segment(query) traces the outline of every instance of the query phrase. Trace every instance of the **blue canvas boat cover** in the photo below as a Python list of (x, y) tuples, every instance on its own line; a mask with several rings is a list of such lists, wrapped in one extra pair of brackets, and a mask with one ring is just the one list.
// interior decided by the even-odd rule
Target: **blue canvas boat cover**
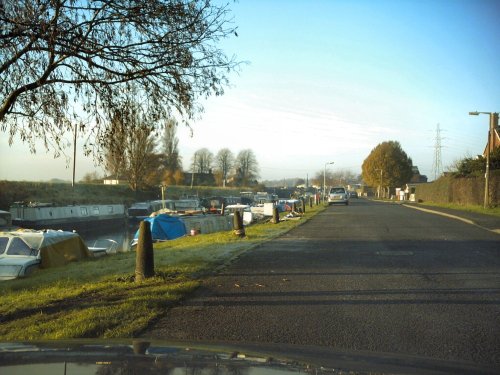
[[(154, 241), (159, 241), (170, 240), (184, 236), (186, 233), (186, 228), (184, 222), (180, 218), (171, 216), (166, 214), (160, 214), (154, 217), (149, 217), (143, 220), (150, 223), (152, 237)], [(135, 243), (137, 242), (139, 235), (139, 231), (137, 231), (132, 242)]]

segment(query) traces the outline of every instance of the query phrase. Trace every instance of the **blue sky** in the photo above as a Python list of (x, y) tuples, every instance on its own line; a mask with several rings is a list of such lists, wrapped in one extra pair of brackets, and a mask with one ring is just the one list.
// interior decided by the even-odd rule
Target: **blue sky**
[[(193, 137), (187, 129), (179, 129), (179, 146), (186, 170), (196, 149), (207, 147), (214, 153), (226, 146), (235, 153), (247, 147), (255, 151), (260, 167), (260, 179), (279, 179), (287, 177), (311, 177), (330, 161), (336, 162), (328, 168), (333, 171), (347, 169), (360, 174), (362, 161), (379, 142), (396, 139), (424, 174), (432, 176), (436, 124), (442, 128), (442, 160), (445, 167), (463, 156), (481, 154), (487, 138), (488, 116), (469, 117), (468, 111), (500, 111), (500, 1), (458, 0), (408, 1), (304, 0), (242, 0), (230, 4), (239, 35), (220, 44), (225, 52), (249, 63), (242, 65), (239, 74), (231, 74), (232, 85), (222, 97), (211, 98), (204, 102), (205, 112), (201, 119), (192, 124)], [(0, 141), (0, 179), (29, 179), (71, 178), (71, 168), (66, 168), (64, 159), (55, 160), (41, 149), (35, 156), (29, 154), (28, 147), (18, 142), (10, 149), (4, 135)], [(78, 156), (77, 179), (95, 168), (91, 159)]]

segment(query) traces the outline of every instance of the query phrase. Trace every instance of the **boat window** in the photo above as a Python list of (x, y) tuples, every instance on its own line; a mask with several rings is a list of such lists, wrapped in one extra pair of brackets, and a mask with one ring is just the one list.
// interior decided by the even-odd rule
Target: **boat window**
[(82, 216), (86, 216), (88, 215), (87, 208), (85, 207), (81, 207), (81, 214)]
[(9, 239), (8, 237), (0, 237), (0, 254), (3, 254), (5, 252)]
[(99, 215), (99, 207), (93, 207), (93, 215)]
[(35, 254), (32, 253), (32, 249), (23, 241), (19, 238), (16, 237), (12, 239), (12, 240), (7, 253), (10, 255), (22, 255), (24, 256), (37, 255), (37, 251), (35, 251)]
[(113, 206), (108, 206), (108, 213), (113, 213)]

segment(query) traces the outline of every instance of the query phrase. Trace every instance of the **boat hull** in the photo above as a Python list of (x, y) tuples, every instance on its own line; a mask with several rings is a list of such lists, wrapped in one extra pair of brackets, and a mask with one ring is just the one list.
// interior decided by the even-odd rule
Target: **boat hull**
[(12, 224), (20, 227), (39, 230), (48, 229), (82, 232), (92, 232), (107, 231), (111, 229), (124, 227), (126, 222), (125, 209), (123, 205), (83, 205), (79, 206), (69, 206), (29, 207), (25, 206), (15, 207), (11, 207), (10, 211), (12, 215)]

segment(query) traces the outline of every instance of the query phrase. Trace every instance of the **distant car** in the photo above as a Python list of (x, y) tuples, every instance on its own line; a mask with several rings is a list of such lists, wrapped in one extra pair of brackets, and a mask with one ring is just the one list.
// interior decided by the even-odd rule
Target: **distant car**
[(348, 205), (349, 201), (349, 194), (345, 189), (344, 187), (332, 187), (330, 190), (328, 197), (328, 204), (330, 205), (336, 203), (341, 203), (347, 205)]
[(352, 198), (358, 198), (358, 193), (355, 191), (350, 191), (349, 193), (349, 197)]

